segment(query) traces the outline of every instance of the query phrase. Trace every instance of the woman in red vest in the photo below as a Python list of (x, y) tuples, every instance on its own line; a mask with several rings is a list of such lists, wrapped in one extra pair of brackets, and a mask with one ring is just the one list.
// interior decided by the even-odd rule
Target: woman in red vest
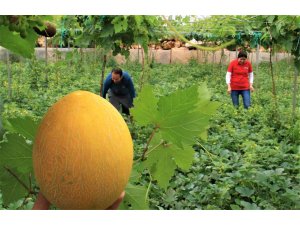
[(232, 101), (234, 106), (237, 107), (239, 106), (239, 95), (242, 95), (243, 100), (244, 108), (247, 109), (250, 107), (251, 103), (250, 95), (250, 91), (254, 91), (253, 85), (253, 81), (254, 77), (251, 63), (247, 60), (247, 53), (242, 51), (241, 50), (238, 54), (238, 58), (230, 62), (226, 75), (226, 81), (228, 88), (227, 90), (228, 94), (231, 94)]

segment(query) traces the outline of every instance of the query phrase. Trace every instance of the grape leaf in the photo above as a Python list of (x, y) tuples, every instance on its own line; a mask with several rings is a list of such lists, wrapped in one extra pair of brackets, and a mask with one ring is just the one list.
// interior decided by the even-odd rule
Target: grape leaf
[(193, 86), (184, 90), (179, 90), (167, 96), (165, 96), (161, 97), (158, 104), (159, 108), (159, 111), (162, 119), (172, 119), (172, 117), (180, 116), (184, 115), (187, 111), (191, 111), (197, 103), (198, 99), (197, 86)]
[[(208, 126), (211, 115), (216, 109), (216, 107), (212, 107), (208, 107), (210, 104), (208, 92), (206, 86), (202, 85), (200, 94), (198, 91), (199, 90), (197, 86), (193, 86), (184, 90), (180, 90), (170, 95), (165, 97), (161, 97), (158, 103), (159, 116), (159, 121), (158, 123), (164, 139), (169, 140), (180, 147), (184, 144), (191, 144), (195, 142), (194, 138), (200, 135)], [(206, 111), (207, 106), (210, 110)], [(213, 104), (215, 106), (218, 104)]]
[(143, 168), (141, 168), (140, 163), (135, 161), (133, 164), (133, 165), (130, 176), (129, 181), (131, 183), (139, 182), (142, 176), (141, 171), (142, 173)]
[(26, 142), (26, 141), (23, 137), (18, 134), (7, 134), (6, 139), (7, 137), (7, 141), (3, 142), (0, 143), (0, 171), (4, 167), (12, 168), (16, 169), (19, 173), (23, 174), (27, 174), (33, 171), (32, 162), (32, 144)]
[(8, 119), (8, 121), (10, 124), (11, 126), (7, 129), (11, 132), (21, 134), (21, 135), (29, 140), (34, 141), (35, 136), (38, 126), (39, 123), (33, 120), (33, 119), (29, 117), (26, 117), (22, 118), (14, 118)]
[(137, 98), (134, 99), (134, 105), (135, 107), (131, 110), (130, 111), (133, 117), (138, 123), (138, 124), (142, 126), (144, 125), (155, 124), (158, 111), (157, 110), (157, 105), (158, 99), (154, 96), (151, 85), (145, 85), (142, 90), (139, 94)]
[(15, 32), (11, 32), (6, 26), (1, 26), (0, 24), (0, 46), (4, 47), (13, 52), (27, 58), (31, 58), (34, 53), (35, 43), (38, 37), (38, 36), (33, 29), (28, 29), (28, 33), (25, 39), (21, 38), (19, 34)]
[(198, 87), (198, 94), (199, 96), (197, 104), (200, 105), (207, 104), (207, 103), (210, 99), (211, 95), (205, 83), (201, 83)]
[(116, 17), (112, 20), (112, 24), (114, 24), (114, 27), (115, 33), (119, 33), (123, 31), (126, 31), (128, 27), (128, 24), (126, 16), (118, 16), (120, 17)]
[(210, 116), (206, 115), (201, 116), (201, 113), (197, 112), (192, 112), (194, 113), (187, 113), (184, 115), (188, 118), (180, 117), (175, 117), (174, 116), (172, 120), (167, 119), (161, 123), (160, 124), (160, 130), (161, 128), (163, 138), (172, 142), (178, 146), (182, 148), (184, 143), (185, 144), (193, 144), (195, 141), (195, 137), (199, 136), (206, 128), (209, 123), (208, 121)]
[[(159, 186), (165, 189), (166, 189), (172, 176), (173, 176), (176, 168), (176, 164), (173, 159), (172, 156), (172, 149), (170, 148), (165, 149), (167, 148), (158, 147), (157, 149), (159, 150), (159, 154), (153, 154), (153, 151), (149, 156), (145, 162), (145, 167), (149, 169), (154, 180), (157, 180)], [(169, 151), (166, 150), (168, 149)]]
[[(25, 187), (21, 185), (19, 181), (12, 176), (7, 170), (2, 170), (2, 166), (0, 172), (0, 174), (1, 183), (0, 184), (0, 188), (3, 194), (2, 196), (3, 198), (3, 202), (6, 206), (15, 201), (25, 197), (28, 192), (28, 191)], [(12, 172), (16, 175), (17, 175), (20, 180), (28, 187), (29, 187), (29, 174), (25, 175), (25, 174), (18, 173), (15, 171)]]
[[(7, 140), (0, 143), (0, 170), (1, 182), (0, 187), (3, 193), (4, 203), (7, 205), (12, 202), (24, 197), (28, 190), (21, 183), (25, 184), (29, 190), (29, 174), (33, 174), (32, 157), (32, 141), (35, 135), (37, 123), (29, 118), (17, 118), (6, 121), (9, 126), (5, 126), (9, 131), (15, 133), (10, 133), (5, 136)], [(26, 138), (30, 140), (26, 140)], [(18, 181), (18, 179), (22, 181)]]
[(167, 188), (169, 181), (174, 174), (177, 167), (181, 168), (183, 170), (187, 171), (192, 164), (194, 157), (194, 149), (190, 146), (184, 146), (184, 148), (180, 148), (172, 143), (163, 143), (161, 138), (161, 134), (157, 133), (154, 138), (148, 152), (147, 156), (148, 156), (146, 161), (144, 161), (144, 166), (150, 170), (154, 180), (157, 180), (159, 186), (167, 190)]
[(147, 198), (148, 200), (147, 189), (147, 188), (143, 186), (138, 186), (133, 183), (138, 182), (141, 177), (141, 173), (140, 169), (141, 165), (140, 163), (134, 163), (129, 180), (129, 181), (125, 189), (126, 194), (124, 199), (121, 204), (120, 203), (119, 209), (135, 209), (133, 210), (140, 209), (147, 209), (149, 208)]
[(143, 186), (139, 186), (128, 183), (125, 189), (125, 196), (121, 204), (120, 205), (119, 209), (135, 209), (145, 210), (149, 209), (147, 198), (147, 188)]
[(210, 101), (210, 94), (205, 84), (198, 86), (193, 86), (184, 90), (179, 90), (167, 96), (163, 96), (158, 99), (154, 96), (151, 86), (145, 86), (135, 101), (135, 106), (132, 112), (133, 117), (139, 125), (145, 125), (152, 124), (157, 131), (150, 142), (146, 155), (148, 159), (142, 163), (150, 172), (154, 180), (157, 180), (158, 185), (166, 189), (172, 176), (173, 176), (177, 167), (187, 171), (192, 163), (194, 155), (194, 151), (191, 146), (195, 143), (195, 137), (203, 137), (209, 124), (209, 120), (211, 116), (216, 110), (220, 103), (214, 103)]

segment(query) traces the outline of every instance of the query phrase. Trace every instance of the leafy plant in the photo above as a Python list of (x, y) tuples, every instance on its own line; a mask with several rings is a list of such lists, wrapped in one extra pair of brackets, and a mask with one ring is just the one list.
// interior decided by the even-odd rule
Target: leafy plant
[(8, 120), (6, 128), (9, 132), (5, 134), (5, 139), (0, 144), (0, 158), (1, 180), (0, 187), (2, 191), (3, 195), (3, 204), (6, 205), (21, 198), (28, 197), (35, 193), (33, 185), (34, 184), (32, 162), (32, 144), (34, 140), (35, 133), (38, 123), (29, 118), (19, 118), (17, 119), (12, 119)]
[(1, 32), (0, 41), (0, 45), (15, 53), (19, 54), (24, 57), (29, 58), (33, 56), (34, 51), (35, 43), (38, 37), (37, 33), (35, 32), (34, 27), (44, 28), (43, 20), (51, 18), (50, 16), (20, 16), (16, 15), (6, 16), (0, 15), (0, 34)]
[(173, 175), (177, 166), (186, 171), (191, 167), (194, 155), (192, 145), (195, 141), (195, 137), (199, 136), (204, 133), (208, 125), (209, 119), (212, 113), (214, 113), (218, 106), (218, 103), (210, 102), (210, 96), (205, 84), (199, 87), (193, 86), (184, 90), (179, 90), (167, 96), (162, 97), (158, 99), (153, 93), (151, 86), (145, 86), (134, 103), (135, 107), (132, 111), (133, 118), (139, 125), (143, 126), (152, 125), (153, 129), (151, 134), (144, 149), (141, 160), (146, 160), (142, 163), (144, 168), (147, 168), (154, 180), (157, 180), (158, 184), (165, 189), (168, 187), (169, 181)]

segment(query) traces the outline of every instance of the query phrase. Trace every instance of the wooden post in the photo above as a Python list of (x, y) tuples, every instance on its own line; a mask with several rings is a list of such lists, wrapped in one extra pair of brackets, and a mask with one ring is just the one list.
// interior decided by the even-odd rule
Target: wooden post
[(47, 66), (48, 55), (47, 52), (47, 37), (44, 37), (45, 43), (45, 62)]
[(141, 48), (142, 60), (142, 69), (140, 78), (139, 91), (141, 90), (144, 83), (146, 79), (145, 76), (145, 65), (144, 54), (144, 50), (145, 49)]
[(103, 59), (102, 71), (100, 81), (100, 96), (104, 97), (102, 95), (102, 94), (104, 79), (105, 67), (106, 69), (107, 56), (108, 55), (104, 54)]
[(259, 86), (259, 81), (258, 77), (259, 71), (259, 62), (260, 64), (259, 53), (260, 46), (258, 43), (256, 50), (256, 71), (255, 76), (257, 77), (256, 81), (257, 80), (256, 85), (257, 89)]
[(298, 78), (299, 72), (296, 66), (295, 67), (294, 79), (293, 86), (293, 91), (292, 108), (292, 118), (293, 122), (295, 122), (296, 112), (297, 99), (298, 87)]
[(45, 62), (46, 66), (45, 77), (45, 81), (48, 88), (48, 70), (47, 66), (48, 62), (48, 51), (47, 53), (48, 50), (47, 45), (48, 45), (47, 41), (47, 37), (43, 37), (45, 38)]
[(8, 99), (11, 100), (12, 98), (12, 76), (10, 64), (10, 59), (9, 54), (10, 56), (8, 49), (6, 53), (7, 65), (8, 81)]
[(95, 65), (97, 62), (97, 47), (95, 43), (94, 48), (94, 61), (93, 59)]

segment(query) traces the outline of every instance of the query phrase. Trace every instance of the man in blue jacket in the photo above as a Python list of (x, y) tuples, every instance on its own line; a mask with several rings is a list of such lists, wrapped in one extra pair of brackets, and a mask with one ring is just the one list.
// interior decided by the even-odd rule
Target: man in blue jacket
[(102, 94), (103, 98), (106, 98), (106, 94), (108, 93), (109, 100), (112, 105), (118, 110), (120, 110), (120, 105), (122, 108), (122, 113), (129, 115), (129, 108), (133, 106), (133, 99), (136, 96), (134, 86), (132, 80), (130, 76), (127, 72), (123, 71), (119, 68), (114, 68), (108, 75), (104, 82), (104, 85)]

